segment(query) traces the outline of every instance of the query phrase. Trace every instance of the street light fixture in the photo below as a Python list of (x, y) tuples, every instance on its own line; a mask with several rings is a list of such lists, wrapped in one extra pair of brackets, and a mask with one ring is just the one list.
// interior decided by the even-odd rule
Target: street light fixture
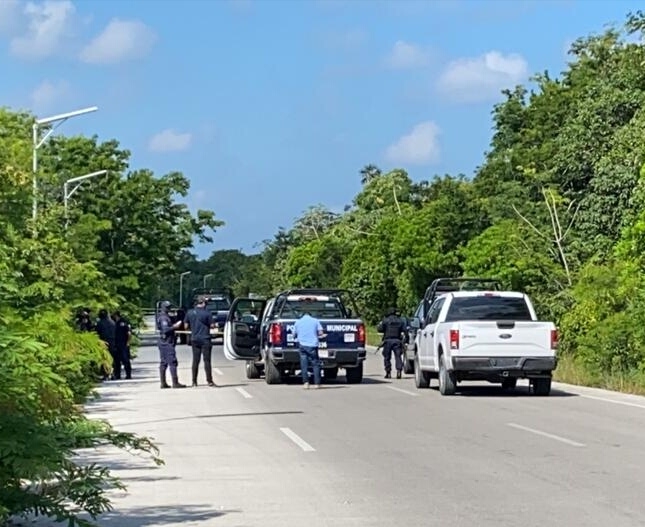
[[(107, 174), (107, 170), (102, 170), (94, 172), (82, 176), (74, 177), (69, 179), (64, 182), (64, 209), (65, 213), (66, 227), (68, 222), (68, 202), (71, 197), (76, 191), (81, 186), (82, 182), (88, 179)], [(76, 183), (69, 191), (69, 185)]]
[[(32, 179), (33, 193), (32, 216), (33, 220), (36, 220), (37, 214), (37, 195), (38, 189), (37, 178), (38, 162), (37, 151), (47, 140), (59, 126), (71, 118), (97, 111), (98, 107), (94, 106), (70, 112), (39, 119), (36, 119), (32, 127), (33, 138), (32, 153)], [(53, 124), (57, 123), (49, 129), (41, 139), (40, 136), (40, 127)]]
[(203, 278), (203, 288), (206, 288), (206, 279), (211, 277), (214, 275), (212, 274), (205, 274)]
[(182, 306), (183, 296), (183, 278), (191, 273), (191, 271), (187, 271), (185, 272), (180, 274), (180, 289), (179, 300), (179, 304), (178, 308)]

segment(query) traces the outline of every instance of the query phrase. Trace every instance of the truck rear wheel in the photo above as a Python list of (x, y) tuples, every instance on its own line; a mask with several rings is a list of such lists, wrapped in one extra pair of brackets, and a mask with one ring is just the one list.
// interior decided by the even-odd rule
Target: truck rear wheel
[(346, 382), (349, 384), (358, 384), (362, 382), (363, 378), (363, 361), (356, 367), (346, 368)]
[(324, 369), (324, 379), (330, 380), (334, 380), (337, 378), (338, 374), (338, 367), (336, 367), (332, 368)]
[(537, 396), (549, 396), (551, 391), (552, 378), (538, 378), (533, 380), (533, 394)]
[(417, 389), (429, 388), (431, 381), (431, 377), (429, 372), (425, 372), (420, 369), (418, 361), (418, 357), (415, 357), (414, 361), (414, 365), (415, 385)]
[(415, 372), (415, 368), (416, 366), (414, 360), (409, 360), (408, 356), (407, 351), (404, 351), (403, 356), (403, 372), (406, 374), (411, 374)]
[(246, 364), (246, 375), (247, 379), (259, 379), (261, 374), (260, 370), (255, 363), (251, 361), (247, 361)]
[(441, 395), (453, 395), (456, 391), (456, 383), (454, 377), (446, 368), (444, 358), (442, 354), (439, 359), (440, 363), (439, 368), (439, 388)]
[(267, 358), (265, 368), (265, 382), (268, 384), (279, 384), (282, 380), (282, 376), (278, 368), (271, 360)]

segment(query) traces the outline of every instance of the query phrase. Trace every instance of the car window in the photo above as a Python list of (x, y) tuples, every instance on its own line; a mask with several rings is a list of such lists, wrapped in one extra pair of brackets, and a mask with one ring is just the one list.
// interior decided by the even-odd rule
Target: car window
[(486, 320), (490, 321), (495, 320), (529, 321), (533, 320), (529, 309), (527, 303), (523, 297), (512, 297), (493, 295), (480, 295), (476, 296), (462, 297), (453, 299), (446, 317), (447, 322), (474, 320)]
[(312, 300), (308, 301), (300, 300), (287, 300), (282, 310), (281, 317), (288, 318), (298, 318), (308, 311), (314, 317), (322, 319), (342, 319), (347, 318), (346, 310), (342, 304), (338, 299), (331, 298), (327, 300)]
[(434, 304), (430, 311), (429, 318), (429, 324), (435, 324), (437, 321), (442, 308), (446, 298), (439, 298)]
[(213, 311), (228, 311), (230, 308), (230, 302), (226, 299), (218, 299), (216, 300), (209, 300), (206, 305), (206, 309)]
[(418, 306), (413, 316), (419, 319), (422, 317), (423, 307), (423, 302), (421, 302)]

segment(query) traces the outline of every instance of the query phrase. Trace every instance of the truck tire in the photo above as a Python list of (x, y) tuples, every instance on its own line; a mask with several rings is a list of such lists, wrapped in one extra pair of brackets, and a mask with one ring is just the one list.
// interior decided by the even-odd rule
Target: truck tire
[(431, 381), (431, 377), (429, 372), (425, 372), (420, 369), (418, 361), (418, 357), (415, 356), (414, 363), (415, 386), (419, 389), (429, 388)]
[(415, 371), (415, 364), (414, 360), (409, 360), (408, 357), (408, 353), (406, 349), (403, 354), (403, 372), (406, 374), (413, 374)]
[(345, 369), (346, 375), (346, 382), (349, 384), (358, 384), (362, 383), (363, 377), (363, 362), (359, 362), (361, 363), (356, 367), (347, 368)]
[(442, 396), (453, 395), (456, 391), (456, 383), (453, 374), (447, 370), (445, 364), (443, 355), (441, 355), (439, 359), (440, 363), (439, 368), (439, 390)]
[(255, 363), (251, 361), (247, 361), (246, 364), (246, 375), (247, 379), (259, 379), (261, 374), (260, 370)]
[(337, 378), (338, 374), (338, 367), (336, 367), (332, 368), (324, 369), (324, 379), (329, 380), (334, 380)]
[(503, 379), (501, 385), (503, 390), (513, 390), (516, 388), (517, 384), (517, 378), (505, 378), (507, 379)]
[(537, 396), (549, 396), (551, 391), (552, 378), (538, 378), (533, 380), (533, 394)]
[(266, 384), (279, 384), (282, 380), (282, 376), (279, 369), (271, 360), (267, 358), (265, 365), (265, 380)]

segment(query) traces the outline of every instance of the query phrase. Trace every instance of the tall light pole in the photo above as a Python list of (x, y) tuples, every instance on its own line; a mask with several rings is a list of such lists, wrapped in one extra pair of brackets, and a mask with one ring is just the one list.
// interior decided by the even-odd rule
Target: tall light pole
[[(68, 201), (71, 197), (78, 189), (84, 180), (107, 174), (107, 170), (102, 170), (87, 174), (82, 176), (74, 177), (69, 179), (64, 182), (64, 201), (65, 223), (66, 229), (68, 224)], [(76, 183), (76, 185), (69, 190), (69, 185)]]
[(203, 276), (203, 288), (206, 288), (206, 282), (207, 278), (209, 278), (213, 276), (213, 274), (207, 274)]
[[(37, 180), (38, 162), (37, 151), (47, 140), (59, 126), (71, 118), (97, 111), (98, 107), (94, 106), (66, 113), (39, 119), (36, 119), (32, 127), (33, 138), (32, 153), (32, 182), (33, 192), (32, 215), (34, 222), (37, 216), (38, 184)], [(50, 125), (56, 123), (45, 134), (41, 139), (40, 137), (40, 127)]]
[(178, 308), (182, 306), (183, 296), (183, 278), (191, 273), (191, 271), (187, 271), (185, 272), (180, 274), (180, 287), (179, 300), (179, 304)]

